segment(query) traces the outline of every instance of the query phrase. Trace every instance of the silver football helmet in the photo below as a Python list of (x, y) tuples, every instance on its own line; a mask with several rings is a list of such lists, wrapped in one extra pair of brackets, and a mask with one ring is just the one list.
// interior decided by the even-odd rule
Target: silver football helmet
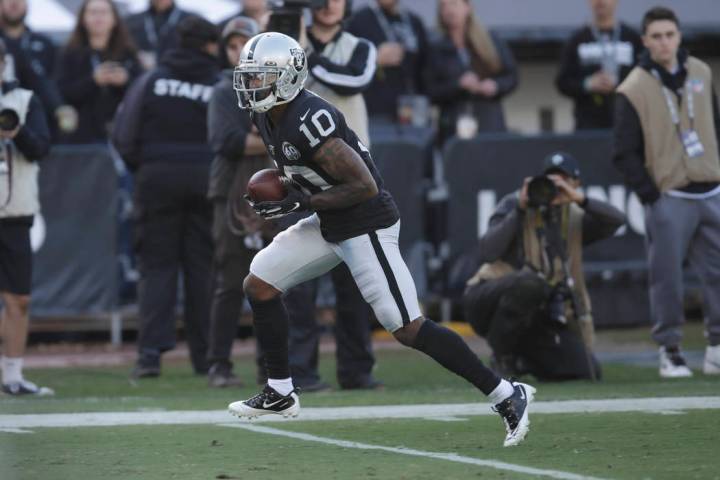
[(251, 109), (256, 112), (265, 112), (277, 105), (287, 103), (294, 99), (303, 88), (308, 74), (306, 55), (299, 43), (289, 36), (275, 32), (269, 32), (256, 35), (247, 42), (241, 53), (238, 66), (234, 69), (233, 85), (238, 97), (240, 108)]

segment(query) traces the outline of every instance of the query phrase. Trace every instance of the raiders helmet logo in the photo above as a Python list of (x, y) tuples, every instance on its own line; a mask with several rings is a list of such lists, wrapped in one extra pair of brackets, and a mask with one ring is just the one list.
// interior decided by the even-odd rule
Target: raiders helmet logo
[(303, 49), (294, 48), (290, 50), (292, 57), (293, 66), (297, 72), (301, 71), (304, 68), (306, 59), (305, 53)]
[(287, 159), (291, 161), (298, 161), (301, 155), (299, 151), (295, 146), (290, 143), (286, 141), (282, 145), (282, 149), (283, 153)]

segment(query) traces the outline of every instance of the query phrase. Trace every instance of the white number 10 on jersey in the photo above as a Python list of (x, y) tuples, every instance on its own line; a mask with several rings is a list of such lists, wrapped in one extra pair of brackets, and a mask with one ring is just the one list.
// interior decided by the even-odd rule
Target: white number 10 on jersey
[[(314, 113), (311, 118), (311, 122), (321, 137), (326, 137), (335, 130), (336, 126), (332, 117), (328, 111), (324, 109), (321, 109)], [(310, 147), (314, 147), (320, 143), (320, 139), (314, 136), (306, 124), (302, 123), (298, 129), (307, 137)], [(323, 126), (322, 118), (326, 119), (327, 126)]]

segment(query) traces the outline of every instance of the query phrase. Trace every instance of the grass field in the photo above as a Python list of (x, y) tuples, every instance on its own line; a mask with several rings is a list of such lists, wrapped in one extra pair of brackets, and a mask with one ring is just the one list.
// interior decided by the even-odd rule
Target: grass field
[[(86, 422), (74, 427), (13, 429), (0, 433), (0, 479), (232, 479), (511, 479), (515, 478), (720, 479), (720, 410), (716, 408), (686, 410), (623, 412), (574, 412), (532, 415), (531, 435), (519, 448), (502, 449), (503, 428), (498, 416), (468, 414), (460, 408), (445, 407), (445, 418), (399, 418), (256, 423), (256, 431), (236, 427), (247, 425), (217, 411), (219, 421), (187, 425), (159, 425), (95, 426)], [(58, 390), (55, 398), (19, 399), (0, 397), (0, 431), (11, 415), (31, 415), (35, 420), (45, 413), (115, 412), (153, 412), (171, 419), (175, 410), (196, 410), (198, 415), (224, 409), (228, 402), (256, 393), (254, 385), (230, 391), (207, 390), (204, 378), (193, 376), (187, 363), (165, 365), (162, 378), (131, 383), (127, 380), (128, 367), (81, 369), (36, 369), (29, 372), (31, 377)], [(414, 351), (379, 350), (376, 375), (388, 386), (380, 392), (331, 392), (302, 395), (302, 407), (341, 407), (382, 405), (459, 404), (485, 401), (477, 392)], [(544, 401), (699, 396), (712, 400), (720, 396), (720, 378), (697, 375), (692, 379), (659, 381), (655, 369), (609, 363), (603, 383), (538, 384), (538, 409)], [(334, 362), (330, 356), (324, 356), (321, 362), (325, 379), (333, 379)], [(253, 378), (252, 360), (238, 361), (237, 369), (244, 378)]]

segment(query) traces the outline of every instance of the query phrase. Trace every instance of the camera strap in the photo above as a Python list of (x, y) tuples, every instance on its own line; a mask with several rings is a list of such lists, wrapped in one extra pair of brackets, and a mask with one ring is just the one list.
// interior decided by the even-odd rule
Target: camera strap
[[(549, 283), (554, 285), (563, 279), (558, 277), (564, 276), (563, 262), (567, 259), (566, 247), (569, 228), (569, 208), (563, 207), (560, 211), (559, 221), (547, 221), (554, 209), (549, 209), (544, 212), (536, 210), (533, 215), (534, 221), (533, 229), (539, 246), (539, 265), (534, 265), (534, 267), (545, 274)], [(533, 264), (532, 251), (525, 251), (526, 263)]]
[(2, 159), (0, 159), (0, 164), (5, 163), (6, 171), (0, 171), (0, 178), (5, 174), (7, 175), (7, 182), (8, 192), (7, 196), (0, 205), (0, 210), (4, 210), (8, 205), (12, 199), (13, 183), (13, 154), (12, 156), (13, 149), (12, 144), (7, 139), (2, 142)]

